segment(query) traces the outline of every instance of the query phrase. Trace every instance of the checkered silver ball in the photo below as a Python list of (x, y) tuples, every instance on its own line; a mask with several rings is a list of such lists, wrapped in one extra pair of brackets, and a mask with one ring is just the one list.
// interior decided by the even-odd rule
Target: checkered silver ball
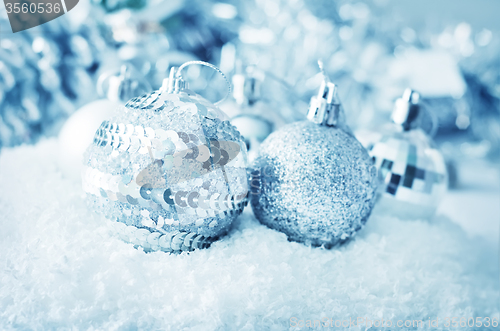
[(376, 210), (402, 218), (429, 218), (434, 214), (447, 189), (447, 174), (445, 161), (439, 150), (435, 148), (429, 137), (419, 129), (400, 132), (385, 132), (375, 143), (371, 143), (368, 147), (370, 154), (375, 160), (376, 165), (379, 170), (379, 199)]

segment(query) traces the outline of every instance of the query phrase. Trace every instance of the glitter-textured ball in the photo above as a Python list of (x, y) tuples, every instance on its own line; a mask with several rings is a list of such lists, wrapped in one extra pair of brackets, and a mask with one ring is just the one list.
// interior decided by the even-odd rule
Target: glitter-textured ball
[(435, 146), (431, 139), (419, 126), (422, 115), (420, 103), (420, 94), (407, 88), (402, 98), (397, 100), (392, 116), (394, 122), (385, 127), (382, 133), (374, 136), (375, 141), (367, 140), (366, 145), (377, 166), (379, 175), (379, 197), (374, 213), (386, 214), (408, 219), (427, 218), (433, 216), (447, 189), (448, 180), (446, 163), (441, 153)]
[[(253, 164), (250, 182), (250, 199), (254, 213), (258, 220), (269, 227), (285, 233), (290, 240), (303, 242), (309, 245), (330, 247), (348, 240), (366, 223), (374, 204), (377, 186), (377, 170), (367, 152), (341, 120), (343, 115), (339, 104), (334, 97), (326, 103), (317, 107), (312, 103), (308, 118), (312, 121), (292, 123), (271, 134), (260, 147), (259, 153)], [(330, 82), (326, 92), (324, 85), (320, 90), (318, 99), (329, 93), (334, 94), (336, 89)]]
[(218, 108), (197, 94), (184, 89), (175, 93), (158, 91), (130, 100), (119, 115), (102, 123), (86, 153), (85, 166), (83, 173), (83, 185), (89, 204), (97, 211), (113, 222), (123, 239), (147, 250), (182, 251), (205, 247), (226, 232), (231, 223), (242, 211), (247, 201), (246, 148), (243, 138)]

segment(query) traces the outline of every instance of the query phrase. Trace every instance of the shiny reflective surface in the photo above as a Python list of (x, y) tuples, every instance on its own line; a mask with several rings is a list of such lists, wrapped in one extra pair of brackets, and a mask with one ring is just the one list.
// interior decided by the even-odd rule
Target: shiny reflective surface
[(131, 100), (127, 103), (122, 113), (109, 121), (103, 122), (95, 135), (93, 144), (87, 149), (85, 167), (82, 173), (83, 188), (87, 193), (87, 199), (91, 206), (107, 218), (122, 223), (115, 226), (123, 239), (150, 250), (179, 251), (205, 247), (212, 241), (226, 232), (229, 225), (241, 212), (247, 201), (246, 158), (246, 146), (240, 134), (226, 119), (219, 109), (201, 97), (189, 91), (176, 94), (154, 92)]
[(447, 174), (445, 162), (443, 157), (423, 131), (419, 129), (403, 132), (399, 132), (394, 129), (387, 129), (380, 139), (369, 147), (370, 154), (374, 157), (379, 172), (380, 190), (380, 198), (378, 203), (384, 212), (407, 218), (426, 218), (433, 215), (447, 189)]

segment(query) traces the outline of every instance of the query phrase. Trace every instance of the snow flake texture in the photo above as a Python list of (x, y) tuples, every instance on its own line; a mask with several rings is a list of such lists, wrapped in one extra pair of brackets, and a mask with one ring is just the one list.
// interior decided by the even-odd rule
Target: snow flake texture
[[(86, 209), (80, 183), (64, 178), (56, 163), (57, 140), (45, 140), (34, 146), (25, 146), (1, 150), (0, 162), (0, 329), (183, 330), (290, 330), (290, 317), (300, 320), (329, 318), (341, 320), (360, 317), (391, 320), (442, 318), (450, 316), (467, 317), (498, 317), (498, 297), (497, 249), (470, 237), (458, 226), (443, 217), (432, 221), (402, 221), (395, 218), (371, 217), (365, 228), (350, 242), (332, 250), (307, 247), (298, 243), (288, 242), (285, 235), (259, 224), (248, 209), (236, 222), (228, 235), (209, 249), (175, 255), (160, 252), (146, 253), (116, 238), (105, 221)], [(366, 330), (366, 326), (360, 325), (355, 329)]]

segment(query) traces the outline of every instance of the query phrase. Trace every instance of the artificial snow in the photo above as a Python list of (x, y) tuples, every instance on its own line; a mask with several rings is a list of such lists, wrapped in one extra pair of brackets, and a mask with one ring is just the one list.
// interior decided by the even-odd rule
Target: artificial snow
[[(0, 153), (0, 329), (185, 330), (295, 330), (300, 320), (307, 331), (307, 321), (330, 319), (330, 329), (350, 329), (334, 326), (335, 320), (361, 319), (392, 321), (394, 330), (409, 329), (394, 327), (398, 320), (421, 320), (425, 323), (417, 330), (444, 330), (445, 317), (471, 318), (482, 317), (499, 318), (498, 248), (466, 233), (457, 225), (443, 216), (430, 221), (403, 221), (393, 218), (371, 217), (366, 226), (353, 240), (340, 247), (329, 250), (307, 247), (298, 243), (288, 242), (284, 234), (271, 230), (257, 222), (248, 207), (228, 235), (208, 249), (177, 255), (170, 255), (162, 252), (146, 253), (115, 237), (106, 222), (86, 208), (80, 183), (63, 177), (57, 165), (57, 140), (45, 140), (36, 145), (4, 149)], [(439, 327), (429, 327), (429, 320), (439, 319)], [(366, 330), (365, 323), (349, 330)], [(329, 329), (324, 326), (315, 329)]]

